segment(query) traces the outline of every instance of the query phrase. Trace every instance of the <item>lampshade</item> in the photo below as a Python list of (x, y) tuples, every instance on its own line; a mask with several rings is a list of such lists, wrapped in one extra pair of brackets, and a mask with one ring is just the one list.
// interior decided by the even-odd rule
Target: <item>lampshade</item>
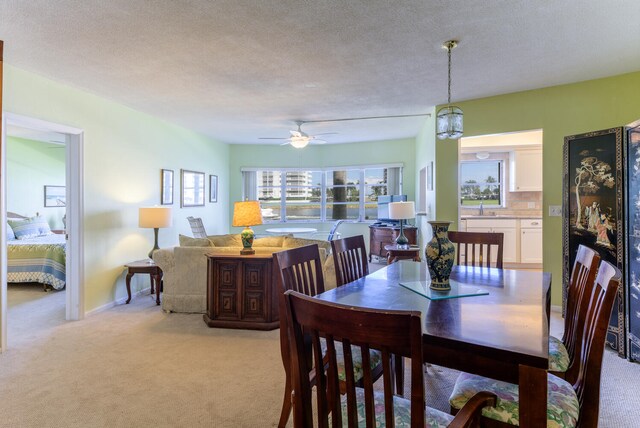
[(414, 201), (408, 201), (404, 202), (393, 202), (389, 203), (389, 215), (390, 219), (394, 219), (399, 220), (415, 218), (415, 206)]
[(243, 201), (234, 203), (234, 209), (232, 225), (235, 227), (244, 227), (263, 224), (262, 215), (259, 201)]
[(170, 227), (172, 223), (172, 212), (171, 208), (167, 207), (153, 206), (155, 207), (143, 207), (139, 208), (139, 227), (144, 228), (161, 228)]

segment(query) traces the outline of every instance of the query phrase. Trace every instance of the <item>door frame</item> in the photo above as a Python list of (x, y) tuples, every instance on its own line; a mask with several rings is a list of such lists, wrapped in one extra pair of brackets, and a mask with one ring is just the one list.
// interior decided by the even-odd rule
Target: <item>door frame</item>
[[(2, 119), (2, 130), (0, 186), (2, 193), (0, 200), (0, 220), (4, 225), (7, 221), (6, 192), (6, 133), (7, 125), (14, 125), (31, 129), (65, 134), (66, 202), (66, 235), (67, 241), (66, 256), (66, 320), (82, 320), (85, 315), (84, 276), (84, 240), (83, 236), (84, 226), (83, 216), (84, 210), (83, 188), (84, 164), (84, 131), (81, 129), (8, 112), (3, 112)], [(2, 227), (0, 231), (0, 353), (7, 348), (7, 271), (6, 228)]]

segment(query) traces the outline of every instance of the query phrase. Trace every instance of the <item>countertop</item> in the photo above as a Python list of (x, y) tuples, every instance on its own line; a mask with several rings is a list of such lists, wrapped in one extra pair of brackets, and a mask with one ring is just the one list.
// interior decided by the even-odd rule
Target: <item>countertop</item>
[(535, 219), (542, 220), (542, 216), (528, 215), (486, 215), (482, 216), (476, 215), (462, 215), (460, 220), (473, 219), (486, 219), (490, 220), (509, 219)]

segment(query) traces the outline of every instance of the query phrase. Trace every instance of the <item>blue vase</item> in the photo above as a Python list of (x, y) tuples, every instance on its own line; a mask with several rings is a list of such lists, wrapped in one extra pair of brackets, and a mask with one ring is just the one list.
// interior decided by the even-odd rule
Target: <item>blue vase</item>
[(455, 246), (448, 238), (448, 228), (452, 222), (448, 221), (428, 221), (433, 230), (433, 236), (430, 242), (426, 245), (425, 254), (429, 272), (431, 277), (431, 288), (435, 290), (440, 290), (444, 291), (451, 289), (449, 280), (453, 265), (455, 256)]

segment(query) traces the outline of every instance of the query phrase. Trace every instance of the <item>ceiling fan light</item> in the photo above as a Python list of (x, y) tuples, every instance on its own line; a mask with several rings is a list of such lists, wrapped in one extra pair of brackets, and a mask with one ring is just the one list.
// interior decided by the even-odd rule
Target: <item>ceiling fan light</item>
[(437, 138), (441, 140), (448, 139), (457, 139), (463, 136), (463, 113), (461, 109), (456, 106), (449, 105), (440, 109), (437, 114), (436, 121), (436, 132)]
[(290, 139), (290, 143), (294, 148), (298, 148), (298, 149), (306, 147), (309, 143), (309, 139), (310, 138), (301, 136), (299, 137), (291, 137)]

